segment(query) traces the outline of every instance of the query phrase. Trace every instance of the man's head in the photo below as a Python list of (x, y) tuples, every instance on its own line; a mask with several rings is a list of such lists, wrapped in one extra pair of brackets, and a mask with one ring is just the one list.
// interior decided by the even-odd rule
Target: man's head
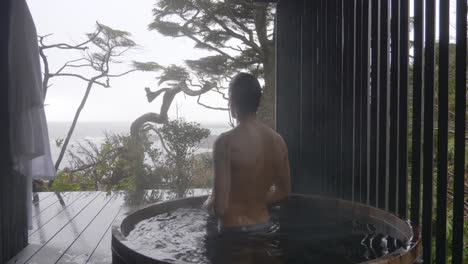
[(259, 105), (262, 93), (260, 85), (256, 77), (250, 74), (246, 73), (238, 73), (231, 81), (229, 87), (229, 103), (231, 111), (233, 117), (237, 119), (247, 115), (251, 113), (256, 113)]

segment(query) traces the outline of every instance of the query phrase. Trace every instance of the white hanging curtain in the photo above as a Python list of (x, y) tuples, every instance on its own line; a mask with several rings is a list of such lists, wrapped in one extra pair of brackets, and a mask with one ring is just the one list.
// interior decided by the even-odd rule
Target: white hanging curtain
[(44, 109), (44, 99), (42, 86), (41, 73), (36, 30), (33, 20), (25, 0), (13, 0), (11, 8), (9, 46), (9, 92), (10, 130), (11, 149), (14, 165), (14, 169), (26, 177), (27, 187), (27, 195), (28, 223), (31, 228), (32, 192), (32, 178), (53, 179), (56, 174), (51, 157), (46, 119)]

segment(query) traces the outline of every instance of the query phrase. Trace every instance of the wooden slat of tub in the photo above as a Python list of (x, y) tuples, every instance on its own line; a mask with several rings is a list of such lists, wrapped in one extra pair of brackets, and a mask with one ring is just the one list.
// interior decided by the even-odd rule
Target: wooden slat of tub
[[(16, 256), (7, 263), (32, 263), (28, 261), (38, 252), (44, 248), (49, 240), (50, 240), (56, 235), (65, 227), (83, 210), (98, 196), (100, 192), (88, 192), (83, 195), (75, 202), (69, 206), (63, 211), (46, 224), (40, 228), (38, 232), (36, 232), (29, 237), (29, 245)], [(35, 263), (51, 263), (44, 259), (42, 262), (39, 261)]]
[[(54, 194), (54, 197), (57, 201), (49, 206), (41, 212), (32, 217), (32, 229), (29, 230), (29, 236), (35, 233), (39, 229), (50, 221), (56, 216), (66, 209), (70, 206), (82, 196), (86, 194), (86, 192), (73, 192), (71, 193), (65, 193), (62, 197), (63, 201), (63, 205), (59, 202), (57, 197)], [(35, 210), (33, 207), (33, 211)]]
[(32, 257), (28, 262), (31, 263), (43, 263), (47, 260), (48, 263), (56, 263), (64, 252), (65, 252), (96, 217), (104, 210), (111, 200), (113, 196), (101, 191), (93, 200), (73, 217), (72, 217), (68, 223), (61, 228), (59, 232), (48, 240), (44, 248), (43, 248)]
[[(96, 250), (107, 232), (109, 226), (111, 226), (115, 218), (120, 212), (120, 210), (124, 201), (123, 196), (117, 195), (113, 195), (109, 202), (88, 225), (83, 231), (71, 244), (63, 254), (59, 257), (58, 263), (86, 263), (93, 253), (100, 254)], [(110, 247), (103, 249), (107, 254), (105, 255), (110, 255)]]

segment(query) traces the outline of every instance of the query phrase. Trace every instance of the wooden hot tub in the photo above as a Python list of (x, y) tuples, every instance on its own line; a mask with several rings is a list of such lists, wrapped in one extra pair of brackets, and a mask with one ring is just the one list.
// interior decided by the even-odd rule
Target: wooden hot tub
[[(414, 263), (420, 253), (420, 237), (418, 228), (409, 222), (383, 210), (358, 203), (337, 199), (318, 196), (293, 195), (278, 209), (281, 228), (288, 230), (299, 230), (307, 225), (307, 229), (318, 225), (330, 228), (347, 223), (352, 223), (354, 232), (368, 232), (367, 228), (372, 227), (374, 232), (388, 235), (401, 241), (405, 246), (383, 256), (362, 263), (377, 263), (381, 264), (388, 263)], [(176, 200), (150, 205), (142, 209), (138, 210), (115, 222), (112, 231), (112, 248), (113, 264), (124, 264), (137, 263), (141, 264), (150, 263), (170, 263), (160, 260), (151, 258), (130, 248), (126, 245), (126, 237), (134, 228), (137, 223), (145, 219), (180, 208), (199, 208), (208, 196), (195, 197)], [(284, 216), (290, 216), (282, 223)], [(323, 236), (328, 235), (324, 232)]]

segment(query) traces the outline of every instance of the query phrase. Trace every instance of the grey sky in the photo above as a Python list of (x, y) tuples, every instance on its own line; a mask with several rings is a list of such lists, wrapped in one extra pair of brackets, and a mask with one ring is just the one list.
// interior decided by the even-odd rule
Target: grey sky
[[(49, 43), (60, 42), (78, 43), (84, 40), (84, 33), (92, 32), (97, 21), (115, 28), (131, 32), (135, 41), (140, 45), (139, 49), (132, 52), (127, 56), (127, 60), (155, 61), (163, 65), (174, 64), (180, 64), (186, 59), (192, 59), (207, 53), (194, 48), (192, 41), (187, 39), (173, 39), (164, 37), (153, 31), (148, 31), (147, 26), (152, 20), (152, 14), (151, 10), (156, 0), (139, 0), (135, 1), (121, 0), (82, 0), (78, 1), (62, 0), (27, 0), (34, 18), (39, 35), (55, 33), (48, 39)], [(112, 88), (106, 89), (97, 86), (92, 92), (85, 109), (80, 117), (80, 121), (123, 121), (130, 122), (142, 114), (148, 112), (159, 111), (160, 99), (150, 105), (146, 100), (144, 87), (156, 88), (155, 74), (150, 73), (135, 73), (112, 81)], [(53, 85), (49, 90), (46, 101), (46, 111), (49, 121), (70, 121), (81, 98), (85, 87), (83, 82), (71, 79), (52, 80)], [(199, 106), (194, 98), (178, 95), (169, 113), (171, 117), (175, 117), (177, 108), (179, 116), (188, 120), (209, 123), (227, 122), (228, 118), (227, 112), (211, 110)], [(226, 102), (218, 95), (213, 93), (204, 96), (203, 102), (212, 105), (226, 107)], [(67, 57), (67, 53), (50, 54), (51, 67), (57, 66), (69, 59), (77, 57)], [(455, 1), (451, 0), (451, 21), (454, 25), (455, 13)], [(409, 13), (413, 13), (412, 0)], [(451, 36), (454, 36), (454, 28), (451, 28)], [(117, 68), (116, 73), (125, 69)], [(436, 31), (438, 31), (438, 21), (436, 21)], [(436, 1), (438, 14), (438, 1)]]
[[(54, 33), (45, 43), (65, 42), (72, 43), (78, 43), (85, 40), (84, 33), (93, 32), (96, 21), (114, 28), (130, 32), (134, 41), (140, 45), (138, 49), (129, 53), (125, 58), (129, 60), (154, 61), (162, 65), (181, 64), (183, 60), (197, 58), (207, 52), (194, 49), (192, 41), (187, 39), (173, 39), (164, 37), (153, 31), (148, 31), (147, 26), (152, 20), (152, 10), (155, 0), (139, 0), (135, 1), (121, 0), (82, 0), (78, 1), (60, 0), (27, 0), (37, 28), (39, 36)], [(160, 100), (150, 104), (146, 100), (144, 87), (157, 88), (154, 73), (135, 73), (116, 79), (112, 83), (112, 88), (105, 89), (98, 86), (92, 91), (87, 104), (80, 117), (80, 121), (122, 121), (129, 122), (147, 112), (159, 112)], [(71, 121), (85, 89), (85, 83), (71, 78), (65, 79), (50, 81), (53, 85), (49, 90), (46, 100), (46, 113), (49, 121)], [(229, 115), (224, 111), (209, 110), (198, 105), (195, 98), (185, 97), (179, 94), (169, 113), (170, 117), (175, 117), (177, 107), (179, 116), (191, 121), (207, 123), (226, 123)], [(77, 58), (78, 53), (68, 57), (66, 53), (50, 53), (49, 60), (54, 68), (70, 59)], [(203, 97), (203, 102), (212, 105), (226, 107), (226, 102), (213, 92)], [(125, 70), (124, 66), (115, 69), (116, 73)]]

